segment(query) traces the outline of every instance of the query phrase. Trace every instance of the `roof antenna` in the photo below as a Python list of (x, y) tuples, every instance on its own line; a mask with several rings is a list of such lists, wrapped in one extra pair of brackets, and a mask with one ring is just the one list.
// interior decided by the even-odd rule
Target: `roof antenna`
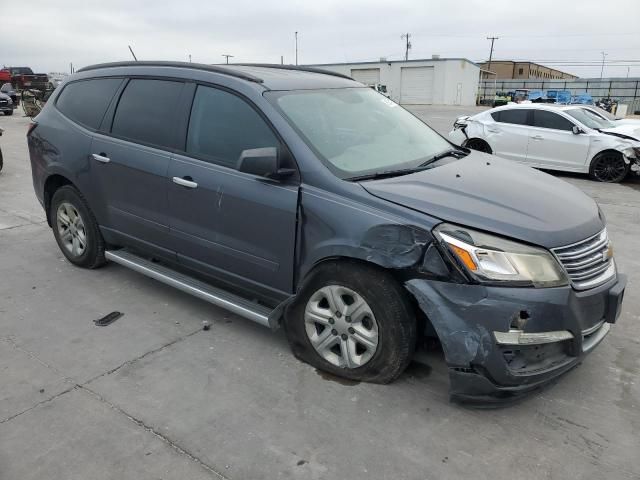
[(138, 61), (136, 56), (133, 51), (130, 45), (128, 45), (128, 47), (135, 61)]

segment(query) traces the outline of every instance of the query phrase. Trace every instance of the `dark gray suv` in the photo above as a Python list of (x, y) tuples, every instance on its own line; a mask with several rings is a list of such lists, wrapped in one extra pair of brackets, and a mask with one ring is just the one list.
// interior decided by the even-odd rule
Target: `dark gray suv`
[(626, 279), (617, 272), (603, 216), (595, 202), (576, 188), (549, 175), (489, 155), (456, 147), (396, 103), (347, 77), (314, 69), (259, 65), (214, 66), (166, 62), (126, 62), (85, 67), (56, 90), (28, 132), (34, 186), (60, 249), (71, 263), (90, 269), (114, 261), (272, 328), (283, 326), (295, 356), (314, 366), (349, 379), (386, 383), (398, 377), (427, 337), (439, 338), (449, 368), (453, 398), (481, 401), (510, 398), (534, 389), (572, 368), (602, 340), (619, 314)]

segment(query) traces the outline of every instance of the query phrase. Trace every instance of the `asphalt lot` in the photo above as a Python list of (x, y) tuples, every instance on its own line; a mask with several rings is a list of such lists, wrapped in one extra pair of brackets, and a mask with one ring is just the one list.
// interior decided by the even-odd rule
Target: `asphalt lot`
[[(392, 385), (345, 385), (322, 376), (290, 355), (283, 333), (273, 332), (114, 264), (92, 272), (71, 266), (59, 251), (33, 192), (25, 136), (28, 121), (19, 111), (12, 117), (0, 117), (5, 133), (0, 139), (5, 165), (0, 175), (0, 479), (276, 479), (530, 479), (553, 478), (590, 479), (640, 479), (640, 299), (640, 257), (635, 250), (640, 236), (640, 181), (616, 185), (597, 184), (579, 176), (563, 176), (597, 200), (606, 214), (619, 268), (630, 276), (622, 316), (602, 344), (578, 367), (550, 388), (516, 405), (496, 410), (469, 409), (448, 402), (448, 376), (440, 353), (434, 351)], [(414, 110), (445, 135), (456, 116), (476, 110), (455, 107), (422, 107)], [(93, 320), (117, 309), (126, 315), (107, 327), (95, 327)], [(212, 321), (211, 331), (202, 331), (202, 320)]]

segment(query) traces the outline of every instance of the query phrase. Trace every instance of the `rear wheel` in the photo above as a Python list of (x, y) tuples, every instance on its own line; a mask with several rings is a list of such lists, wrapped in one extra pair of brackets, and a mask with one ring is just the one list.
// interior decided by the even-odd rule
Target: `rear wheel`
[(466, 141), (465, 144), (466, 147), (471, 149), (490, 154), (492, 153), (492, 150), (488, 144), (488, 143), (481, 139), (473, 138)]
[(614, 183), (620, 182), (625, 178), (629, 171), (630, 166), (624, 160), (622, 153), (613, 151), (607, 151), (599, 154), (592, 160), (590, 168), (590, 174), (592, 178), (601, 182)]
[(4, 111), (4, 113), (6, 116), (10, 116), (13, 115), (13, 108), (12, 110), (8, 110)]
[(61, 251), (70, 262), (78, 266), (86, 268), (97, 268), (105, 263), (104, 253), (105, 249), (105, 243), (94, 217), (82, 195), (73, 187), (65, 184), (54, 193), (51, 203), (51, 211), (50, 216), (55, 238)]
[(331, 262), (319, 266), (306, 282), (296, 301), (288, 310), (285, 317), (285, 328), (289, 342), (294, 353), (298, 358), (320, 369), (348, 379), (378, 383), (388, 383), (401, 374), (410, 361), (415, 347), (416, 335), (416, 321), (414, 312), (405, 292), (390, 275), (374, 267), (352, 262)]

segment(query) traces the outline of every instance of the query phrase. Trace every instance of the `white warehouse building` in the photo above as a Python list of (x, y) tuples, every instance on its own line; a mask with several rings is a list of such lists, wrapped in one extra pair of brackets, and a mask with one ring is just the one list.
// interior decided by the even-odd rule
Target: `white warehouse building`
[(387, 91), (391, 99), (401, 104), (410, 105), (426, 105), (430, 104), (445, 105), (463, 105), (468, 106), (475, 105), (481, 67), (467, 59), (461, 58), (440, 58), (436, 56), (431, 59), (392, 61), (382, 59), (377, 62), (367, 62), (324, 64), (317, 64), (312, 66), (348, 75), (360, 82), (370, 86), (378, 84), (386, 86)]

